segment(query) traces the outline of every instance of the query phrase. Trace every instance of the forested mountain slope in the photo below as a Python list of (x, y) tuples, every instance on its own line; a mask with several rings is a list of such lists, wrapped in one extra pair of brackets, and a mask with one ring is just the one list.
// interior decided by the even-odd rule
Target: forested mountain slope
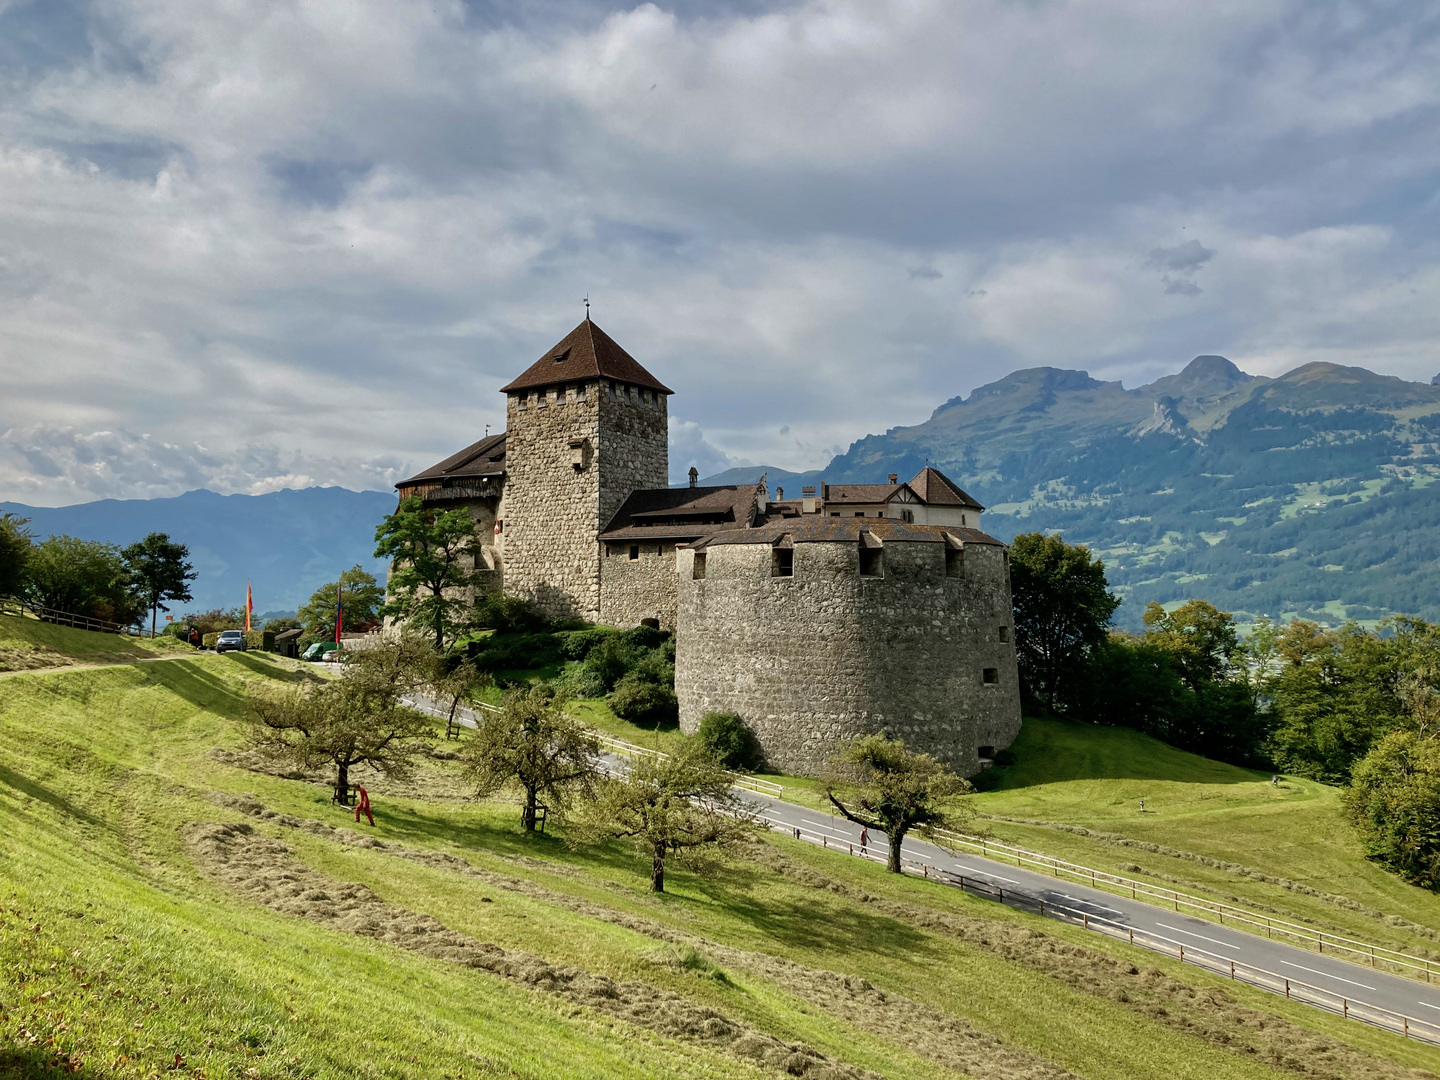
[(1303, 616), (1333, 623), (1348, 617), (1369, 620), (1397, 611), (1440, 619), (1440, 489), (1431, 489), (1440, 473), (1440, 387), (1324, 363), (1310, 363), (1275, 379), (1249, 376), (1221, 356), (1200, 356), (1179, 373), (1134, 390), (1092, 379), (1086, 372), (1046, 368), (1018, 371), (941, 406), (925, 423), (863, 438), (804, 481), (872, 481), (892, 471), (909, 476), (930, 461), (988, 506), (986, 530), (1005, 539), (1024, 530), (1056, 530), (1103, 553), (1110, 579), (1126, 598), (1116, 620), (1133, 627), (1148, 600), (1173, 601), (1198, 595), (1244, 615)]

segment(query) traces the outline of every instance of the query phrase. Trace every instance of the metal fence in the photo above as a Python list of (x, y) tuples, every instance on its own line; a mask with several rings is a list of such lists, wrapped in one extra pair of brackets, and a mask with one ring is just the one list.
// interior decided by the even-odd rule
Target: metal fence
[[(1143, 929), (1137, 929), (1084, 911), (1033, 897), (1022, 890), (1008, 889), (997, 883), (931, 866), (925, 862), (901, 856), (901, 863), (925, 878), (1082, 927), (1176, 959), (1225, 977), (1426, 1043), (1440, 1046), (1440, 1024), (1391, 1010), (1246, 963), (1183, 944)], [(771, 827), (832, 850), (877, 862), (886, 862), (886, 856), (872, 849), (858, 849), (852, 842), (837, 842), (823, 833), (797, 826), (772, 823)]]
[(1223, 925), (1244, 926), (1269, 938), (1300, 944), (1323, 954), (1329, 952), (1362, 962), (1371, 966), (1431, 982), (1433, 976), (1440, 976), (1440, 963), (1374, 944), (1320, 931), (1300, 924), (1245, 910), (1235, 905), (1215, 901), (1084, 866), (985, 838), (941, 830), (937, 834), (946, 842), (994, 859), (1041, 870), (1059, 878), (1066, 878), (1123, 895), (1155, 901), (1180, 912), (1182, 908), (1205, 913)]

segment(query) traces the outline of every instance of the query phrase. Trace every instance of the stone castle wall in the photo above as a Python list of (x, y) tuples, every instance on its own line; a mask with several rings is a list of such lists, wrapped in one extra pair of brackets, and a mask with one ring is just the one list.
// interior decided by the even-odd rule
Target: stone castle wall
[[(794, 544), (794, 577), (772, 578), (770, 544), (714, 544), (707, 547), (704, 579), (693, 578), (693, 551), (679, 552), (676, 683), (682, 730), (693, 734), (706, 711), (729, 710), (738, 713), (755, 732), (772, 767), (815, 775), (846, 737), (884, 731), (970, 775), (980, 770), (979, 747), (1008, 747), (1020, 729), (1020, 709), (1006, 550), (993, 544), (966, 544), (959, 576), (947, 576), (944, 542), (886, 542), (883, 577), (860, 577), (858, 544), (851, 542), (808, 542)], [(995, 671), (994, 683), (984, 681), (986, 668)]]
[[(601, 558), (601, 623), (627, 629), (637, 626), (646, 618), (657, 619), (662, 630), (676, 630), (677, 608), (676, 543), (672, 542), (637, 542), (608, 542)], [(637, 558), (629, 557), (633, 549)]]
[(600, 547), (597, 534), (634, 488), (665, 486), (669, 475), (665, 396), (599, 380), (588, 383), (508, 394), (507, 407), (505, 515), (503, 529), (505, 591), (531, 600), (552, 617), (600, 621)]

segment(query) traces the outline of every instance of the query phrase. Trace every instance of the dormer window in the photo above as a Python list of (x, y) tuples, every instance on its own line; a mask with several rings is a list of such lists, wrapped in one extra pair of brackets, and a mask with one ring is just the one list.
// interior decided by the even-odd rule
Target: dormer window
[(568, 348), (557, 353), (553, 357), (555, 363), (560, 364), (565, 362), (569, 357), (571, 350)]

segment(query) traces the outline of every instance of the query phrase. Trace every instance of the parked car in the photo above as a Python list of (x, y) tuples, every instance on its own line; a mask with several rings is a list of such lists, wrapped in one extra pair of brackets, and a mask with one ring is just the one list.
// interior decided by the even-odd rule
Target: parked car
[(323, 661), (329, 659), (331, 654), (337, 652), (340, 647), (336, 642), (316, 642), (306, 649), (301, 658), (308, 661)]
[(223, 653), (229, 651), (247, 651), (248, 645), (244, 631), (238, 630), (226, 630), (220, 632), (215, 647), (216, 653)]

